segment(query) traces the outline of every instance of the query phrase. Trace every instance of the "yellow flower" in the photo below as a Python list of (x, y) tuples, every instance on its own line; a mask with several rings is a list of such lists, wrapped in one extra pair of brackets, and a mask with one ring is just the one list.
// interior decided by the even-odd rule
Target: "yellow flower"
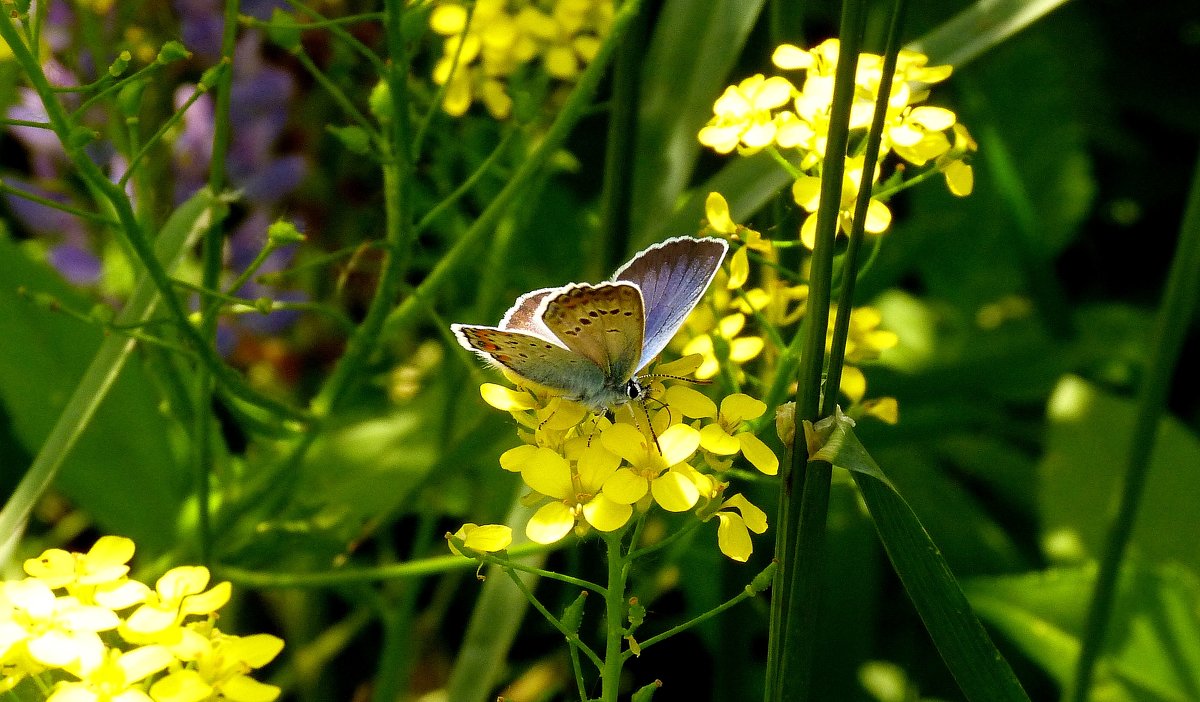
[(632, 505), (650, 494), (655, 502), (668, 511), (677, 512), (685, 511), (694, 506), (699, 498), (699, 493), (691, 477), (692, 468), (681, 465), (694, 454), (700, 443), (699, 432), (685, 424), (674, 424), (658, 435), (656, 443), (636, 428), (628, 424), (619, 423), (606, 428), (601, 435), (601, 441), (605, 448), (629, 463), (606, 478), (603, 484), (604, 495), (617, 504)]
[(744, 562), (752, 555), (753, 545), (749, 532), (760, 534), (767, 530), (767, 520), (765, 512), (751, 503), (743, 495), (737, 494), (724, 502), (715, 514), (718, 520), (718, 545), (720, 550), (731, 559)]
[(46, 702), (151, 702), (152, 698), (136, 686), (143, 680), (165, 669), (176, 660), (164, 646), (148, 645), (124, 652), (111, 648), (96, 665), (76, 671), (70, 670), (79, 680), (75, 682), (68, 681), (60, 682)]
[[(492, 524), (479, 526), (473, 523), (466, 523), (455, 532), (454, 536), (463, 541), (466, 547), (479, 552), (490, 553), (504, 550), (512, 543), (512, 530), (509, 526)], [(448, 542), (450, 550), (458, 555), (464, 555), (452, 542)]]
[(738, 337), (745, 325), (745, 313), (733, 313), (722, 318), (711, 332), (695, 336), (683, 347), (682, 354), (699, 354), (704, 360), (694, 374), (697, 379), (706, 380), (716, 376), (719, 371), (722, 360), (717, 357), (717, 347), (714, 338), (718, 338), (728, 352), (726, 360), (739, 365), (757, 357), (765, 345), (762, 337)]
[(730, 259), (730, 271), (726, 285), (729, 290), (741, 289), (749, 277), (748, 249), (753, 249), (762, 253), (771, 253), (772, 247), (770, 240), (764, 239), (760, 233), (733, 221), (728, 204), (724, 197), (719, 192), (711, 192), (706, 199), (706, 216), (708, 225), (713, 231), (744, 242), (744, 246), (737, 248)]
[(25, 672), (37, 673), (37, 666), (57, 668), (75, 665), (82, 669), (89, 669), (101, 663), (105, 647), (97, 633), (117, 628), (119, 618), (108, 608), (81, 604), (76, 598), (69, 596), (56, 597), (50, 587), (40, 580), (28, 578), (24, 580), (5, 582), (0, 590), (0, 660), (27, 654), (35, 665)]
[(137, 643), (144, 642), (170, 641), (176, 638), (179, 626), (188, 615), (210, 615), (229, 601), (231, 590), (230, 582), (222, 582), (206, 590), (210, 577), (208, 569), (202, 566), (179, 566), (168, 571), (156, 583), (154, 592), (149, 595), (146, 602), (131, 613), (129, 617), (121, 624), (120, 633), (126, 640)]
[(453, 117), (465, 114), (475, 100), (480, 100), (493, 117), (503, 120), (511, 115), (513, 103), (506, 81), (522, 67), (540, 58), (546, 73), (554, 78), (569, 81), (576, 78), (584, 65), (593, 58), (611, 25), (613, 10), (612, 0), (556, 0), (548, 13), (530, 4), (509, 2), (505, 0), (476, 0), (472, 14), (468, 12), (465, 4), (455, 1), (441, 2), (430, 14), (429, 25), (434, 32), (446, 37), (442, 56), (435, 65), (432, 78), (436, 84), (447, 86), (442, 109)]
[(746, 153), (758, 150), (772, 143), (776, 136), (779, 127), (771, 112), (787, 103), (796, 89), (787, 79), (780, 77), (767, 78), (760, 73), (741, 81), (738, 85), (727, 87), (723, 95), (716, 100), (713, 107), (714, 117), (699, 131), (699, 139), (701, 143), (724, 155), (741, 146)]
[[(750, 431), (738, 431), (743, 422), (761, 416), (766, 410), (766, 404), (745, 394), (737, 393), (722, 399), (720, 411), (706, 416), (715, 417), (716, 421), (703, 427), (700, 431), (701, 446), (707, 451), (718, 456), (732, 456), (740, 453), (759, 471), (768, 475), (775, 475), (778, 471), (779, 461), (771, 449)], [(710, 464), (722, 461), (718, 459)]]
[(189, 659), (196, 665), (175, 671), (154, 683), (149, 693), (155, 702), (188, 702), (213, 699), (235, 702), (270, 702), (279, 696), (281, 688), (259, 682), (246, 675), (252, 670), (264, 666), (276, 657), (283, 647), (283, 640), (265, 633), (242, 637), (226, 635), (213, 628), (210, 637), (197, 637), (197, 648)]
[(596, 442), (579, 450), (577, 441), (572, 452), (579, 451), (575, 470), (565, 457), (547, 448), (538, 447), (521, 468), (522, 477), (528, 486), (551, 500), (536, 511), (527, 524), (526, 533), (533, 542), (547, 544), (559, 541), (573, 529), (585, 529), (585, 523), (601, 531), (610, 532), (626, 524), (633, 512), (629, 505), (616, 503), (602, 493), (604, 482), (617, 470), (621, 459)]
[(885, 129), (885, 137), (892, 151), (905, 160), (917, 166), (921, 166), (949, 151), (952, 145), (944, 132), (949, 129), (958, 121), (954, 112), (943, 108), (923, 105), (904, 109), (897, 120)]
[(118, 610), (143, 602), (149, 590), (143, 583), (127, 579), (128, 561), (132, 558), (135, 548), (134, 541), (123, 537), (101, 536), (86, 554), (71, 553), (61, 549), (48, 549), (35, 559), (27, 559), (23, 565), (25, 572), (55, 589), (62, 588), (85, 604), (98, 604), (113, 610)]
[[(860, 363), (877, 359), (882, 351), (895, 347), (899, 341), (898, 335), (888, 330), (880, 329), (882, 322), (882, 316), (878, 309), (868, 306), (853, 308), (848, 329), (845, 356), (846, 361), (852, 363)], [(836, 305), (830, 309), (829, 326), (830, 331), (827, 337), (827, 350), (832, 342), (832, 330), (836, 313)]]

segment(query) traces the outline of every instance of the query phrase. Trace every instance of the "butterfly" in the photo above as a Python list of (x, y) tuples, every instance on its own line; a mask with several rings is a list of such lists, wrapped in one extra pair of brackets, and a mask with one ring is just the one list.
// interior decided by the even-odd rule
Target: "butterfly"
[(707, 291), (729, 248), (724, 239), (675, 237), (646, 248), (617, 270), (610, 281), (597, 284), (572, 283), (562, 287), (537, 289), (519, 297), (496, 327), (454, 324), (450, 327), (461, 345), (494, 364), (599, 412), (641, 398), (644, 392), (636, 374), (663, 350)]

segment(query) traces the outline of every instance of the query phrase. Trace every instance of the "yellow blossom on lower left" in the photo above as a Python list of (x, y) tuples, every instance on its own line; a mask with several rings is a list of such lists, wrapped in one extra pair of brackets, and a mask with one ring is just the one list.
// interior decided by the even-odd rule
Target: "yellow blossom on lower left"
[(242, 637), (222, 633), (214, 627), (218, 609), (229, 601), (231, 587), (227, 581), (209, 587), (210, 572), (202, 566), (182, 566), (171, 569), (158, 579), (154, 589), (127, 576), (135, 543), (124, 537), (104, 536), (85, 554), (50, 549), (23, 563), (27, 578), (0, 583), (0, 692), (11, 691), (15, 699), (41, 699), (56, 702), (200, 702), (208, 700), (228, 700), (232, 702), (270, 702), (279, 696), (281, 688), (256, 681), (249, 674), (272, 660), (283, 649), (283, 640), (265, 633)]

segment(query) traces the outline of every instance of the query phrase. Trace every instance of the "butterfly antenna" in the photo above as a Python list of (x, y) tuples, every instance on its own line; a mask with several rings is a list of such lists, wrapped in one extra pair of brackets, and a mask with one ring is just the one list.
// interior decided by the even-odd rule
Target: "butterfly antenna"
[[(646, 400), (639, 400), (634, 403), (641, 410), (642, 414), (646, 421), (648, 431), (653, 440), (655, 450), (662, 454), (657, 433), (653, 426), (653, 424), (646, 406)], [(637, 411), (630, 410), (636, 427), (640, 432), (642, 427), (638, 426)]]
[(648, 379), (669, 379), (696, 385), (708, 385), (712, 384), (712, 380), (704, 380), (680, 376), (664, 374), (646, 374), (638, 377), (639, 382)]

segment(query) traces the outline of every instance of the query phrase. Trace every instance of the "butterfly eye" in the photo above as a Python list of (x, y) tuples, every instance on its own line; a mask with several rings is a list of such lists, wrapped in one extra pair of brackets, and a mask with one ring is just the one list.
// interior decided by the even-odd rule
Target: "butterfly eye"
[(644, 391), (636, 379), (630, 379), (626, 385), (625, 390), (627, 397), (631, 400), (636, 400), (640, 398)]

